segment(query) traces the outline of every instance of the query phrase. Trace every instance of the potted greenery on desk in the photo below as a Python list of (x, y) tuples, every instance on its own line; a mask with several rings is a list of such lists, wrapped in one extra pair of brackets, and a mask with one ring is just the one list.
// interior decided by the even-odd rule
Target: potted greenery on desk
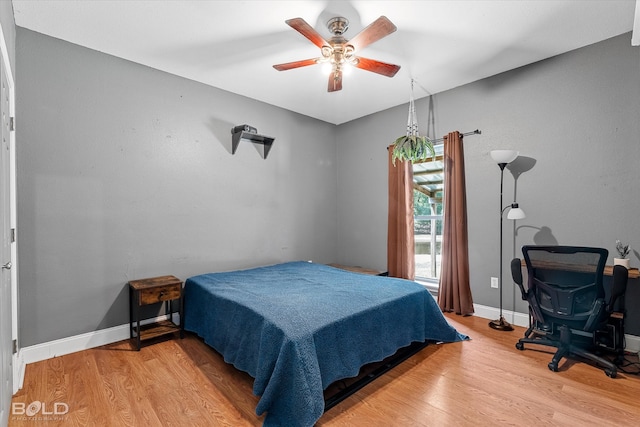
[(627, 258), (629, 254), (631, 249), (629, 244), (623, 245), (620, 240), (616, 240), (616, 250), (619, 256), (614, 258), (614, 265), (621, 265), (629, 269), (630, 267), (630, 260)]

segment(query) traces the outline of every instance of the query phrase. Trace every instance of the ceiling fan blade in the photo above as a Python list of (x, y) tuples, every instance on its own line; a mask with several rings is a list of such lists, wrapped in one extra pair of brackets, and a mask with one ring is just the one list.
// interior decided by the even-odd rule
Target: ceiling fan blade
[(274, 68), (279, 71), (283, 71), (317, 64), (320, 58), (312, 58), (314, 59), (309, 59), (280, 64), (273, 65)]
[(397, 27), (387, 18), (382, 16), (365, 28), (350, 40), (346, 43), (352, 45), (355, 49), (357, 51), (390, 34), (396, 31)]
[(388, 77), (392, 77), (398, 72), (401, 67), (399, 65), (391, 64), (367, 58), (358, 57), (358, 62), (354, 65), (358, 68), (380, 74)]
[(294, 18), (285, 21), (287, 24), (300, 33), (308, 39), (314, 44), (321, 49), (324, 46), (329, 46), (329, 43), (312, 27), (305, 21), (301, 18)]
[(340, 70), (336, 70), (332, 71), (329, 77), (328, 86), (328, 92), (331, 92), (338, 91), (342, 90), (342, 71)]

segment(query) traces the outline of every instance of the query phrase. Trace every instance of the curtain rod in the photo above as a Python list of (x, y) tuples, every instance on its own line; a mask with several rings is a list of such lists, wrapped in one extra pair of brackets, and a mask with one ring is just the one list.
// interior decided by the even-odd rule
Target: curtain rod
[[(481, 130), (477, 129), (476, 130), (464, 133), (461, 134), (462, 137), (467, 136), (478, 134), (481, 134)], [(444, 137), (443, 137), (431, 141), (434, 146), (437, 145), (442, 145), (443, 141), (444, 141)], [(389, 147), (386, 148), (389, 149)]]
[[(477, 134), (481, 134), (481, 130), (477, 129), (476, 130), (460, 134), (463, 136), (461, 137), (468, 136)], [(443, 138), (439, 138), (432, 141), (433, 144), (436, 145), (441, 145), (437, 143), (442, 143), (444, 140), (444, 136)]]

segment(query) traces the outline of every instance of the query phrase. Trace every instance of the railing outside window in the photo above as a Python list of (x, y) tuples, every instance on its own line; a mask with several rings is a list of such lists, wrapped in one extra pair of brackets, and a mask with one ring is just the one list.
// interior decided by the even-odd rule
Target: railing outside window
[(440, 277), (441, 265), (442, 225), (442, 215), (419, 215), (414, 217), (415, 243), (415, 261), (416, 279), (430, 282), (437, 283)]

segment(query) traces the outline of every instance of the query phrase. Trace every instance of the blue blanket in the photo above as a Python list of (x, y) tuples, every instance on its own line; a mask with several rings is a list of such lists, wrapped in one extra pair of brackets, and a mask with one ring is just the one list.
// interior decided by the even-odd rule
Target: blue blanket
[(223, 356), (225, 361), (255, 378), (253, 391), (260, 399), (255, 412), (260, 415), (266, 411), (264, 426), (313, 426), (324, 412), (323, 390), (335, 380), (357, 376), (362, 365), (381, 360), (413, 342), (429, 340), (450, 342), (468, 339), (448, 324), (431, 295), (419, 284), (406, 280), (353, 273), (324, 265), (305, 262), (291, 262), (277, 265), (233, 272), (205, 274), (189, 278), (185, 283), (185, 329), (196, 333)]

